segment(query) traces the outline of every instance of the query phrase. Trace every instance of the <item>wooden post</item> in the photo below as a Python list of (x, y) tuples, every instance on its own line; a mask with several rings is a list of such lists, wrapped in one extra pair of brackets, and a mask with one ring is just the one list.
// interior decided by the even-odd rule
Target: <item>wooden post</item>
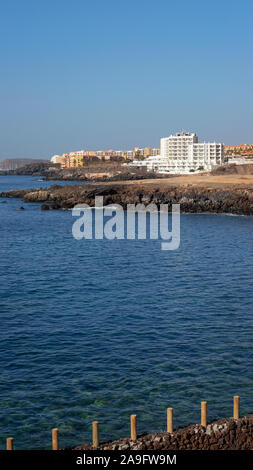
[(173, 408), (167, 408), (167, 432), (169, 433), (173, 433)]
[(235, 419), (239, 419), (240, 413), (239, 414), (239, 409), (240, 397), (238, 396), (234, 396), (233, 409), (233, 418)]
[(133, 440), (133, 441), (137, 439), (137, 416), (135, 415), (131, 415), (130, 419), (131, 427), (131, 440)]
[(92, 436), (93, 448), (97, 448), (99, 445), (99, 422), (97, 421), (93, 421), (92, 424)]
[(207, 403), (208, 402), (205, 401), (201, 402), (201, 425), (204, 427), (208, 426), (207, 425)]
[(14, 450), (14, 440), (11, 436), (11, 438), (7, 438), (6, 441), (6, 450)]
[(53, 428), (55, 429), (52, 429), (52, 450), (59, 450), (59, 437), (58, 439), (59, 432), (57, 428)]

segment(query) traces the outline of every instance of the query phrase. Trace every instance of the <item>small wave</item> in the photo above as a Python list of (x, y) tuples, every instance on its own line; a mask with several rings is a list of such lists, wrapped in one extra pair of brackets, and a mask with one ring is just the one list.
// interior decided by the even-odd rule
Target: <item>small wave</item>
[(237, 214), (229, 213), (225, 213), (221, 215), (223, 215), (233, 217), (246, 217), (246, 215), (242, 214)]

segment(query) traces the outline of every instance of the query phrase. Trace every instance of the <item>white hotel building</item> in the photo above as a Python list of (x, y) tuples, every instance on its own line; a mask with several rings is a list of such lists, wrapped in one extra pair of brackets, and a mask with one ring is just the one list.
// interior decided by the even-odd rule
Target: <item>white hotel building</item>
[(161, 156), (167, 159), (169, 172), (174, 173), (186, 173), (199, 170), (211, 170), (214, 166), (221, 165), (224, 161), (224, 148), (223, 144), (212, 142), (214, 143), (202, 143), (198, 141), (198, 136), (194, 133), (182, 132), (161, 139)]
[(182, 132), (161, 139), (161, 155), (157, 155), (156, 157), (150, 157), (141, 162), (135, 161), (130, 165), (146, 166), (148, 171), (156, 171), (160, 173), (183, 174), (198, 171), (207, 171), (224, 163), (224, 148), (223, 144), (214, 142), (212, 143), (199, 142), (196, 133)]

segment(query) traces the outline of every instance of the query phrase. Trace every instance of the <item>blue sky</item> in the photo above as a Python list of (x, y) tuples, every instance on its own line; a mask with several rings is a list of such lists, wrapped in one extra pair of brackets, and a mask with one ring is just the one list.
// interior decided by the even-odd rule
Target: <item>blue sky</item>
[(1, 2), (0, 11), (0, 160), (9, 157), (48, 157), (54, 154), (82, 149), (116, 148), (125, 149), (137, 146), (158, 146), (160, 137), (182, 129), (196, 132), (203, 141), (215, 140), (230, 144), (253, 142), (252, 110), (253, 106), (253, 49), (252, 45), (253, 33), (252, 24), (253, 2), (248, 0), (193, 1), (149, 0), (50, 0), (10, 0)]

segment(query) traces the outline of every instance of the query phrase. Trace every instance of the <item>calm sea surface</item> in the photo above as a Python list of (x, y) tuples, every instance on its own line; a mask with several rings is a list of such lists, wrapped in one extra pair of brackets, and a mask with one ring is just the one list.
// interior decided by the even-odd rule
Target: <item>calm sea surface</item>
[[(70, 211), (40, 211), (40, 204), (24, 204), (22, 200), (0, 199), (0, 274), (0, 449), (4, 446), (6, 437), (14, 436), (16, 448), (49, 448), (51, 443), (51, 429), (58, 426), (60, 433), (60, 446), (67, 446), (90, 441), (92, 420), (99, 419), (102, 439), (115, 438), (129, 435), (129, 414), (138, 414), (138, 431), (160, 431), (165, 429), (167, 406), (174, 407), (176, 426), (200, 421), (200, 400), (208, 400), (208, 419), (232, 415), (232, 395), (241, 395), (241, 413), (253, 412), (253, 217), (241, 217), (221, 215), (181, 215), (181, 247), (175, 252), (161, 251), (160, 241), (115, 240), (77, 241), (73, 239), (71, 230), (74, 219)], [(49, 186), (54, 182), (41, 182), (31, 177), (15, 176), (0, 178), (0, 192), (10, 189)], [(21, 205), (26, 208), (23, 212), (18, 210)]]

